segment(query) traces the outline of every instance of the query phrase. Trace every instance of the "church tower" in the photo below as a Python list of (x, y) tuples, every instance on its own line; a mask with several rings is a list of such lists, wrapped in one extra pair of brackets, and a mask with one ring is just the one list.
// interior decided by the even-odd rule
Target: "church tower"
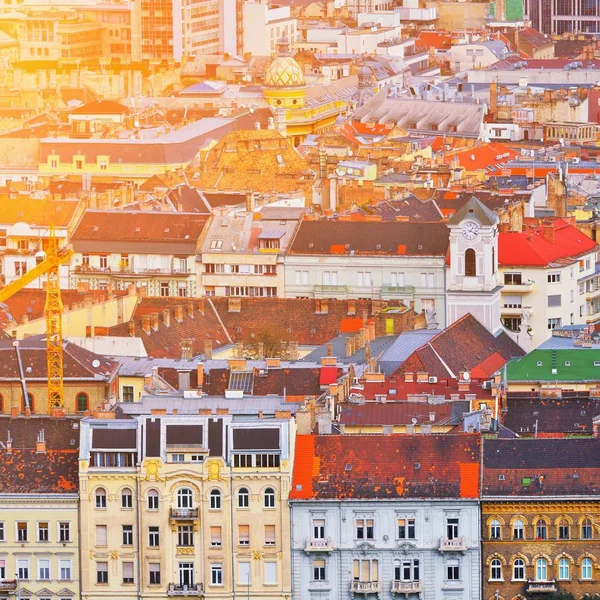
[(456, 321), (469, 312), (490, 331), (496, 334), (501, 328), (500, 314), (501, 286), (498, 277), (498, 217), (473, 196), (448, 222), (450, 233), (449, 245), (450, 265), (447, 270), (446, 310), (447, 326)]

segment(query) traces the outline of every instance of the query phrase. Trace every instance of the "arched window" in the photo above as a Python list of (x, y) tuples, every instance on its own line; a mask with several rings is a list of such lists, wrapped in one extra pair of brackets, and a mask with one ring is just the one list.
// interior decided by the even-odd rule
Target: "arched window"
[(591, 520), (586, 518), (581, 524), (581, 539), (592, 539), (593, 537), (593, 529)]
[(106, 500), (106, 490), (103, 488), (97, 488), (95, 492), (95, 507), (98, 509), (103, 509), (107, 507)]
[(133, 508), (133, 494), (131, 488), (124, 488), (121, 493), (121, 508), (125, 509), (129, 509)]
[(513, 580), (525, 580), (525, 565), (523, 559), (518, 558), (513, 561)]
[(490, 538), (500, 540), (501, 538), (501, 524), (499, 520), (495, 519), (490, 523)]
[(77, 395), (76, 402), (77, 406), (76, 408), (77, 412), (86, 412), (89, 408), (89, 398), (87, 394), (82, 392)]
[(245, 488), (240, 488), (238, 492), (238, 508), (248, 508), (249, 506), (249, 493), (248, 489), (244, 487)]
[(177, 508), (183, 509), (188, 508), (193, 508), (193, 491), (189, 488), (180, 488), (177, 493)]
[(490, 579), (497, 581), (502, 580), (502, 565), (500, 560), (496, 558), (491, 561), (490, 566)]
[(547, 563), (546, 559), (541, 558), (536, 561), (535, 577), (536, 581), (547, 581)]
[(522, 520), (520, 519), (516, 519), (513, 523), (513, 539), (524, 539), (524, 524)]
[(218, 489), (213, 489), (210, 493), (210, 509), (217, 510), (221, 509), (221, 493)]
[(547, 523), (545, 519), (541, 519), (537, 521), (536, 526), (536, 539), (541, 540), (543, 540), (547, 539)]
[(558, 539), (569, 539), (570, 535), (570, 528), (569, 523), (564, 517), (559, 521), (557, 530), (558, 532)]
[(267, 508), (274, 508), (275, 506), (275, 490), (270, 487), (265, 490), (264, 495), (264, 507)]
[(159, 510), (159, 494), (157, 490), (149, 490), (147, 498), (147, 506), (148, 510)]
[(566, 580), (570, 579), (570, 564), (568, 558), (560, 558), (558, 565), (558, 580)]
[(465, 251), (464, 259), (465, 257), (465, 276), (477, 276), (476, 261), (476, 254), (474, 249), (470, 248)]
[[(35, 398), (32, 393), (28, 392), (27, 394), (29, 407), (32, 414), (35, 413)], [(21, 409), (22, 413), (25, 413), (25, 407), (26, 407), (25, 403), (24, 396), (21, 396)]]
[(588, 558), (584, 558), (581, 564), (581, 578), (587, 580), (592, 580), (592, 559)]

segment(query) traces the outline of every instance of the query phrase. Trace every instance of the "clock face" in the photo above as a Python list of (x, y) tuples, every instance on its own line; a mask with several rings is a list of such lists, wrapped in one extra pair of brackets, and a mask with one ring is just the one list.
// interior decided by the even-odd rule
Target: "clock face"
[(462, 229), (462, 234), (464, 238), (469, 241), (473, 240), (478, 236), (479, 228), (478, 224), (473, 221), (468, 221), (463, 224)]

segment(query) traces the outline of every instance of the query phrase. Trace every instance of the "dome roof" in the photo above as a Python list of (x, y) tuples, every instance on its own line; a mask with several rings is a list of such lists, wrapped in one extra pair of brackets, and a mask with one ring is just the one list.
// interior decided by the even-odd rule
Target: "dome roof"
[(265, 76), (265, 85), (272, 87), (284, 87), (303, 86), (305, 82), (302, 69), (294, 59), (289, 52), (288, 36), (284, 33), (278, 43), (278, 55), (273, 58), (266, 71)]

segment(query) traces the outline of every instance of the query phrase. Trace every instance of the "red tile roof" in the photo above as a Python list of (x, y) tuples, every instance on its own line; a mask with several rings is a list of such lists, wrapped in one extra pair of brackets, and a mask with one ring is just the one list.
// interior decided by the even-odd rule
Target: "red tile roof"
[(480, 441), (479, 434), (466, 434), (451, 435), (343, 435), (297, 436), (291, 499), (327, 500), (332, 499), (459, 498), (477, 498), (479, 489)]
[[(400, 425), (430, 423), (446, 422), (454, 414), (468, 412), (468, 401), (448, 402), (432, 405), (422, 402), (404, 402), (390, 402), (382, 403), (370, 402), (359, 405), (352, 404), (344, 407), (340, 415), (340, 423), (349, 426), (365, 426)], [(434, 415), (431, 421), (430, 415)]]
[(399, 375), (393, 375), (382, 382), (373, 382), (361, 381), (362, 390), (357, 388), (351, 390), (364, 396), (367, 401), (375, 401), (375, 396), (385, 394), (388, 401), (405, 400), (411, 395), (430, 395), (441, 396), (447, 399), (452, 395), (458, 394), (459, 398), (464, 398), (466, 394), (475, 394), (479, 398), (490, 397), (490, 391), (482, 389), (481, 381), (477, 381), (474, 375), (472, 376), (467, 389), (459, 391), (458, 380), (449, 377), (441, 378), (435, 383), (413, 381), (408, 383)]
[(509, 162), (519, 156), (520, 154), (507, 146), (493, 142), (477, 148), (471, 148), (447, 155), (447, 159), (456, 159), (461, 167), (469, 172), (481, 170), (490, 171), (490, 167), (495, 167), (495, 172), (505, 163)]
[(320, 370), (320, 376), (319, 383), (322, 385), (327, 385), (331, 384), (336, 383), (338, 376), (338, 368), (335, 366), (323, 366)]
[(79, 203), (77, 200), (42, 200), (34, 199), (20, 194), (13, 198), (6, 198), (2, 199), (2, 207), (0, 213), (0, 224), (14, 224), (18, 222), (23, 222), (31, 225), (46, 226), (53, 222), (56, 227), (64, 228), (68, 226)]
[(534, 227), (528, 228), (521, 232), (501, 232), (499, 236), (498, 259), (500, 265), (504, 267), (517, 266), (545, 267), (564, 260), (574, 260), (578, 257), (598, 250), (598, 244), (565, 220), (559, 218), (547, 221)]

